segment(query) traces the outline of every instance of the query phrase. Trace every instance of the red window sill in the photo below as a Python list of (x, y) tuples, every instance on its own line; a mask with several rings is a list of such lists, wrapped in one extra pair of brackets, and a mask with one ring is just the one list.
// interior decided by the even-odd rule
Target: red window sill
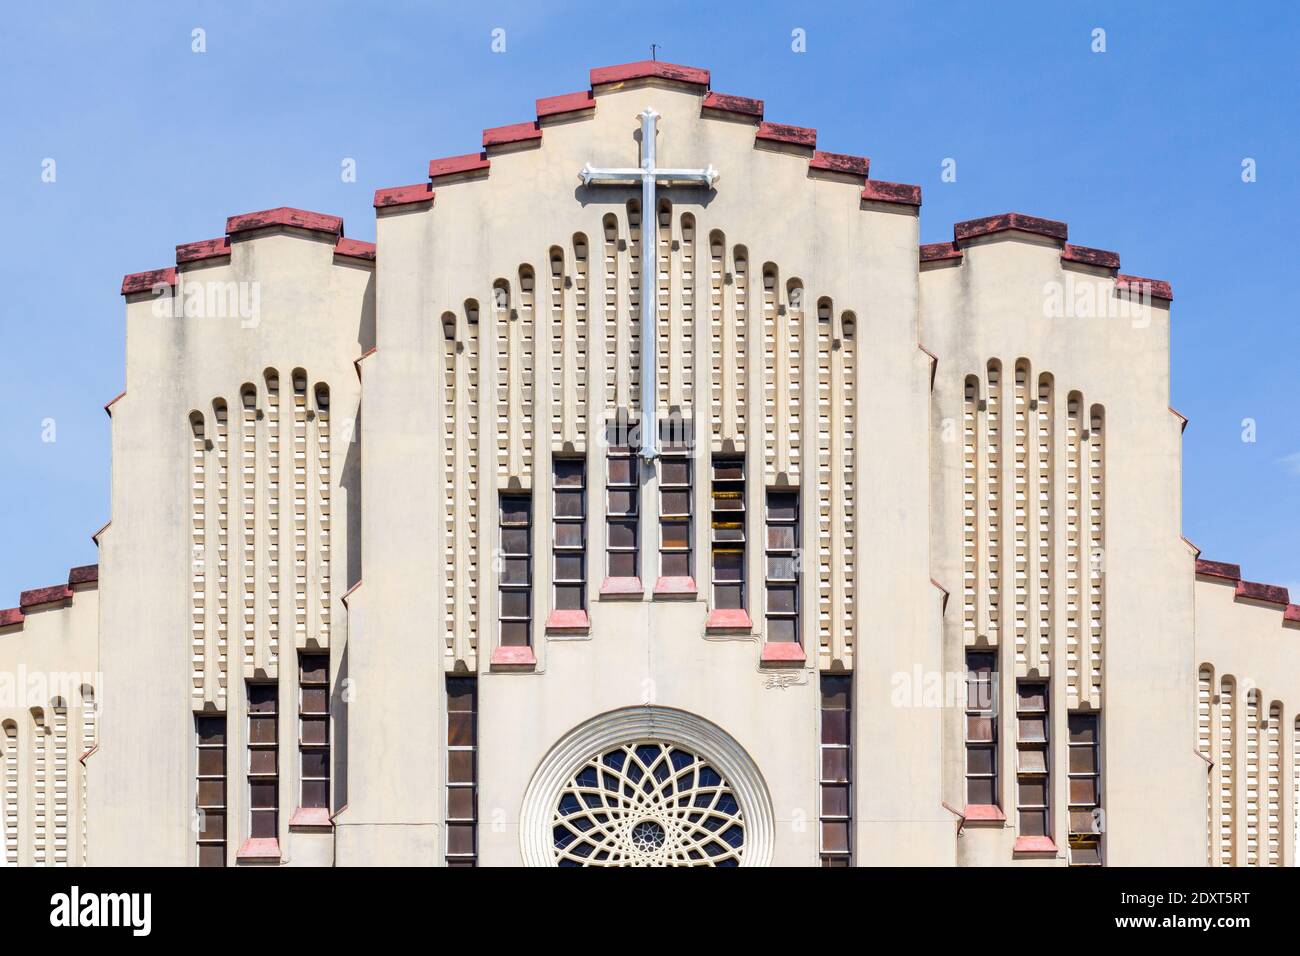
[(779, 663), (804, 662), (806, 658), (802, 645), (797, 642), (788, 641), (765, 642), (761, 656), (761, 661), (765, 663)]
[(280, 862), (281, 854), (277, 838), (250, 838), (244, 842), (237, 854), (237, 860), (262, 861), (273, 861)]
[(1051, 838), (1046, 836), (1022, 836), (1017, 838), (1013, 847), (1013, 853), (1057, 853), (1057, 846)]
[(964, 824), (988, 824), (1005, 822), (1005, 816), (1002, 810), (996, 805), (968, 805), (963, 812)]
[(715, 609), (711, 611), (705, 623), (706, 631), (733, 632), (752, 632), (752, 622), (746, 610), (742, 609)]
[(333, 828), (329, 810), (325, 808), (309, 808), (299, 807), (294, 812), (288, 824), (290, 830), (300, 829), (307, 830), (329, 830)]
[(545, 631), (570, 634), (585, 633), (590, 632), (590, 623), (586, 610), (551, 610), (545, 624)]
[(602, 583), (599, 594), (603, 598), (640, 598), (643, 594), (644, 589), (641, 580), (637, 577), (606, 577)]
[(693, 577), (661, 577), (657, 579), (653, 593), (655, 597), (674, 598), (694, 598), (697, 594), (697, 586)]
[(533, 649), (529, 646), (499, 646), (493, 650), (490, 660), (491, 666), (506, 667), (530, 667), (536, 665), (536, 659)]

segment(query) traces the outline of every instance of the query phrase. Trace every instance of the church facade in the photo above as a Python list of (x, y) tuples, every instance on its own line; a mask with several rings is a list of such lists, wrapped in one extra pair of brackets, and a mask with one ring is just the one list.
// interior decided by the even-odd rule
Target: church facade
[(1169, 406), (1170, 285), (1121, 272), (1119, 254), (1070, 242), (1065, 223), (1011, 213), (956, 224), (952, 242), (919, 246), (920, 187), (872, 179), (868, 159), (820, 150), (816, 130), (766, 120), (762, 101), (713, 91), (708, 70), (644, 61), (591, 71), (589, 90), (537, 99), (535, 120), (484, 130), (480, 151), (432, 161), (423, 182), (376, 192), (376, 244), (346, 238), (340, 218), (286, 207), (230, 217), (222, 237), (177, 246), (176, 265), (125, 277), (126, 391), (112, 402), (111, 521), (95, 535), (101, 561), (0, 611), (5, 862), (17, 865), (1189, 865), (1293, 865), (1300, 847), (1300, 611), (1283, 588), (1246, 581), (1237, 565), (1204, 560), (1180, 531), (1181, 416)]

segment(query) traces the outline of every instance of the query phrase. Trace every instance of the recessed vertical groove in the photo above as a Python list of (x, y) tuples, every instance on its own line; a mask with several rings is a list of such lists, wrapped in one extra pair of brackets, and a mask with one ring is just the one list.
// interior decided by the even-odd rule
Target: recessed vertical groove
[(511, 419), (517, 425), (509, 430), (516, 444), (515, 455), (511, 476), (526, 479), (531, 476), (537, 423), (536, 384), (536, 281), (532, 266), (524, 265), (519, 268), (519, 314), (511, 359), (511, 379), (515, 386), (516, 403), (511, 405)]
[(1088, 683), (1085, 689), (1094, 707), (1101, 707), (1104, 663), (1105, 579), (1105, 512), (1104, 411), (1100, 405), (1093, 405), (1090, 414), (1088, 443), (1089, 453), (1089, 553), (1088, 557), (1089, 607)]
[[(1216, 755), (1214, 745), (1214, 668), (1207, 663), (1198, 668), (1197, 718), (1197, 751), (1206, 762), (1207, 769), (1214, 767)], [(1214, 782), (1212, 778), (1207, 781), (1206, 826), (1207, 866), (1214, 866), (1215, 824), (1215, 811), (1216, 799)]]
[(778, 433), (784, 432), (784, 423), (780, 421), (788, 379), (787, 354), (784, 348), (784, 336), (779, 334), (777, 327), (777, 312), (779, 304), (778, 277), (775, 265), (769, 262), (762, 266), (761, 311), (760, 326), (762, 365), (759, 371), (761, 392), (763, 399), (761, 411), (763, 450), (764, 482), (769, 485), (775, 481), (778, 468)]
[(628, 355), (628, 390), (621, 407), (631, 408), (638, 418), (641, 407), (641, 351), (644, 344), (641, 340), (641, 309), (643, 257), (643, 234), (642, 211), (638, 201), (632, 200), (627, 203), (628, 234), (627, 271), (626, 281), (628, 292), (625, 325), (628, 336), (628, 348), (620, 351), (620, 355)]
[(623, 313), (618, 228), (616, 218), (613, 214), (604, 216), (603, 225), (604, 280), (605, 295), (603, 345), (604, 381), (604, 412), (601, 420), (608, 421), (613, 419), (617, 408), (626, 407), (627, 373), (627, 361), (624, 346), (628, 332), (619, 320)]
[(463, 460), (464, 452), (462, 436), (466, 421), (462, 413), (465, 383), (459, 371), (463, 351), (457, 330), (457, 319), (453, 312), (444, 312), (441, 318), (444, 345), (443, 352), (443, 500), (444, 564), (447, 570), (443, 585), (443, 639), (446, 670), (454, 666), (460, 618), (460, 593), (464, 585), (460, 538), (462, 504), (465, 500), (461, 477), (465, 472)]
[(574, 342), (574, 378), (576, 386), (576, 394), (573, 402), (574, 416), (573, 429), (575, 434), (576, 450), (585, 452), (588, 427), (588, 400), (590, 376), (590, 309), (589, 294), (590, 250), (586, 236), (580, 233), (573, 236), (574, 280), (573, 304), (575, 317)]
[(698, 335), (697, 324), (697, 260), (695, 219), (691, 214), (684, 214), (680, 220), (681, 239), (678, 253), (679, 263), (678, 270), (679, 278), (675, 286), (680, 300), (680, 347), (679, 358), (681, 370), (681, 407), (685, 416), (694, 418), (695, 386), (695, 359)]
[(53, 865), (63, 867), (68, 865), (69, 817), (68, 785), (69, 781), (69, 754), (68, 719), (66, 701), (57, 697), (52, 704), (53, 718), (53, 788), (52, 847)]
[(1052, 655), (1052, 640), (1054, 615), (1053, 600), (1054, 564), (1053, 545), (1055, 530), (1053, 515), (1053, 500), (1055, 476), (1052, 376), (1043, 372), (1038, 379), (1036, 419), (1037, 461), (1037, 488), (1034, 493), (1037, 535), (1036, 552), (1037, 598), (1037, 643), (1036, 664), (1043, 675), (1047, 675)]
[(32, 844), (33, 866), (45, 866), (48, 860), (48, 804), (47, 729), (44, 713), (41, 708), (32, 708), (32, 723), (31, 751), (32, 771)]
[(1260, 724), (1261, 720), (1260, 695), (1258, 688), (1249, 688), (1245, 696), (1245, 724), (1244, 757), (1245, 765), (1244, 836), (1245, 863), (1254, 867), (1259, 864), (1260, 842), (1260, 807), (1261, 795)]
[(963, 599), (963, 626), (965, 646), (973, 646), (980, 631), (979, 598), (980, 594), (979, 569), (979, 536), (981, 503), (977, 462), (978, 448), (977, 430), (980, 398), (979, 379), (972, 374), (966, 377), (963, 394), (962, 455)]
[(21, 745), (16, 720), (6, 720), (3, 724), (4, 757), (3, 762), (3, 786), (4, 866), (15, 867), (19, 864), (19, 837), (20, 749)]
[(986, 433), (986, 592), (987, 620), (986, 631), (989, 646), (997, 646), (1002, 632), (1002, 526), (1003, 512), (1002, 489), (1002, 392), (1001, 363), (992, 359), (987, 365), (987, 384), (988, 394), (985, 419)]
[[(308, 630), (308, 583), (307, 576), (308, 554), (308, 483), (307, 414), (307, 378), (303, 369), (295, 369), (292, 374), (293, 402), (293, 502), (294, 626), (294, 649), (305, 649)], [(269, 667), (275, 667), (278, 662), (279, 647), (273, 647), (269, 656)]]
[(1265, 783), (1264, 837), (1265, 841), (1263, 864), (1272, 867), (1281, 866), (1282, 824), (1281, 742), (1282, 706), (1278, 700), (1270, 704), (1266, 728)]
[(567, 409), (571, 402), (575, 384), (573, 380), (575, 365), (572, 323), (566, 323), (565, 266), (563, 249), (552, 246), (548, 254), (547, 306), (549, 311), (550, 387), (548, 424), (550, 444), (557, 447), (571, 435)]
[(1219, 866), (1234, 866), (1237, 833), (1236, 820), (1236, 793), (1234, 733), (1235, 701), (1236, 684), (1232, 676), (1224, 676), (1221, 680), (1219, 714), (1219, 754), (1217, 767), (1219, 804), (1219, 843), (1220, 849)]
[(217, 518), (217, 549), (215, 575), (216, 597), (215, 646), (209, 645), (205, 695), (205, 699), (216, 704), (219, 709), (224, 709), (226, 696), (229, 643), (229, 434), (228, 408), (224, 399), (218, 399), (214, 403)]
[(680, 409), (682, 402), (680, 325), (674, 313), (673, 302), (674, 296), (679, 290), (679, 281), (673, 266), (672, 205), (667, 199), (660, 199), (656, 213), (655, 268), (656, 370), (656, 399), (660, 416), (666, 416), (671, 408)]
[(257, 493), (256, 482), (257, 434), (257, 395), (254, 386), (247, 384), (241, 390), (241, 417), (240, 421), (241, 475), (240, 510), (241, 526), (241, 646), (242, 660), (245, 665), (254, 664), (256, 633), (256, 555)]
[(206, 476), (207, 438), (202, 414), (196, 411), (190, 414), (191, 464), (190, 462), (191, 570), (191, 675), (193, 705), (201, 708), (204, 697), (207, 622), (206, 617), (207, 564), (206, 533)]
[(1082, 425), (1080, 419), (1082, 400), (1078, 392), (1071, 392), (1067, 399), (1066, 430), (1066, 603), (1065, 667), (1067, 687), (1071, 709), (1086, 697), (1082, 684), (1081, 612), (1080, 573), (1082, 542), (1081, 507)]
[[(730, 323), (729, 355), (724, 345), (724, 404), (733, 408), (730, 435), (724, 434), (724, 438), (732, 437), (739, 451), (747, 433), (749, 373), (749, 262), (747, 249), (737, 245), (733, 254), (734, 315)], [(731, 384), (727, 387), (728, 378)]]
[[(81, 690), (82, 719), (80, 751), (82, 755), (88, 755), (97, 745), (97, 711), (94, 690), (90, 685), (82, 685)], [(80, 771), (80, 827), (80, 853), (79, 860), (82, 865), (88, 865), (89, 775), (87, 766), (84, 761), (79, 761)]]
[(1015, 659), (1018, 671), (1023, 673), (1029, 663), (1029, 623), (1028, 569), (1029, 553), (1028, 528), (1028, 401), (1029, 365), (1022, 360), (1016, 363), (1014, 371), (1012, 423), (1012, 487), (1011, 520), (1013, 532), (1012, 603)]
[(316, 468), (316, 534), (317, 564), (315, 569), (318, 606), (317, 613), (317, 643), (322, 650), (328, 649), (331, 635), (332, 565), (331, 480), (331, 438), (330, 393), (328, 385), (319, 382), (315, 387), (315, 439), (317, 463)]
[(281, 462), (281, 405), (278, 373), (272, 368), (265, 372), (266, 404), (266, 443), (265, 466), (266, 526), (265, 563), (266, 655), (279, 646), (281, 602), (281, 510), (282, 471)]
[(822, 298), (816, 305), (817, 380), (816, 385), (816, 470), (817, 506), (816, 521), (817, 547), (817, 629), (822, 668), (829, 669), (835, 653), (833, 634), (839, 629), (833, 592), (838, 593), (835, 583), (837, 576), (832, 564), (832, 553), (838, 549), (838, 537), (832, 527), (833, 517), (840, 505), (832, 499), (832, 460), (839, 447), (836, 437), (840, 415), (832, 406), (841, 400), (832, 383), (832, 379), (839, 381), (840, 370), (835, 364), (832, 351), (833, 325), (830, 301)]
[(724, 277), (726, 270), (725, 238), (721, 232), (714, 230), (709, 237), (709, 368), (710, 374), (709, 393), (712, 448), (719, 451), (725, 431), (724, 418), (724, 407), (729, 407), (729, 397), (724, 393), (726, 361), (726, 342), (730, 340), (727, 330), (728, 316), (724, 304)]

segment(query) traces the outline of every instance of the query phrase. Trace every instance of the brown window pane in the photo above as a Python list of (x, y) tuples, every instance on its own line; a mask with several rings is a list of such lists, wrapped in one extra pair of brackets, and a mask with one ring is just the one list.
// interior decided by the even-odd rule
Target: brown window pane
[(1017, 687), (1018, 701), (1017, 709), (1024, 711), (1040, 711), (1045, 709), (1045, 684), (1030, 684), (1022, 683)]
[(529, 617), (530, 595), (527, 590), (503, 590), (500, 594), (500, 614), (503, 619), (525, 619)]
[(685, 548), (690, 546), (690, 523), (686, 521), (670, 521), (664, 520), (661, 525), (662, 531), (662, 548)]
[(636, 520), (616, 520), (608, 522), (609, 536), (609, 547), (614, 548), (635, 548), (637, 543), (636, 537)]
[(618, 552), (609, 554), (608, 570), (611, 577), (637, 577), (637, 554), (633, 552)]
[(829, 782), (848, 782), (848, 750), (824, 748), (822, 752), (822, 780)]
[(1098, 822), (1091, 808), (1086, 809), (1069, 810), (1070, 833), (1092, 833), (1097, 832)]
[(448, 753), (448, 782), (453, 783), (472, 783), (474, 779), (474, 755), (472, 751), (453, 750)]
[(1095, 749), (1089, 746), (1081, 747), (1069, 747), (1069, 772), (1074, 773), (1091, 774), (1097, 772), (1096, 753)]
[(1048, 783), (1046, 777), (1033, 777), (1031, 778), (1021, 778), (1018, 782), (1018, 804), (1027, 807), (1046, 806), (1048, 799)]
[(557, 584), (554, 589), (555, 593), (555, 608), (559, 610), (581, 610), (584, 606), (584, 587), (580, 585), (571, 585)]
[(1097, 739), (1097, 719), (1095, 714), (1070, 714), (1068, 718), (1069, 732), (1069, 740), (1073, 743), (1095, 743)]
[(225, 745), (225, 717), (207, 716), (196, 716), (195, 720), (198, 740), (199, 744)]
[(1037, 748), (1019, 750), (1018, 756), (1019, 768), (1022, 772), (1041, 773), (1047, 773), (1047, 756), (1045, 750)]
[(329, 749), (308, 749), (301, 751), (301, 772), (303, 777), (327, 778), (329, 774)]
[(612, 485), (636, 485), (638, 481), (638, 475), (636, 458), (609, 458), (607, 484)]
[(277, 685), (271, 684), (248, 684), (248, 707), (249, 713), (258, 714), (276, 713)]
[(476, 689), (474, 678), (447, 678), (447, 687), (448, 711), (473, 711), (475, 707)]
[(637, 492), (633, 490), (625, 490), (611, 489), (607, 492), (608, 500), (608, 512), (612, 515), (634, 515), (637, 511)]
[(849, 705), (849, 696), (851, 688), (851, 677), (846, 675), (823, 675), (821, 679), (821, 705), (823, 709), (847, 709)]
[(1026, 742), (1044, 742), (1047, 738), (1046, 718), (1042, 717), (1027, 717), (1021, 716), (1018, 721), (1019, 739)]
[(663, 576), (674, 577), (686, 577), (691, 575), (689, 553), (670, 552), (662, 555), (661, 567)]
[(967, 715), (967, 740), (971, 742), (992, 742), (994, 738), (994, 719), (987, 717)]
[(475, 853), (475, 844), (474, 840), (475, 826), (471, 824), (449, 823), (447, 827), (447, 854), (452, 855), (469, 855)]
[(796, 620), (788, 618), (769, 618), (767, 626), (767, 637), (770, 642), (797, 642), (798, 638)]
[(197, 797), (196, 802), (199, 807), (224, 807), (226, 802), (226, 788), (225, 781), (221, 779), (199, 780), (197, 784)]
[(849, 715), (847, 711), (841, 710), (823, 711), (821, 717), (821, 743), (826, 744), (836, 744), (847, 745), (849, 741)]
[(559, 581), (582, 581), (585, 577), (585, 557), (580, 554), (556, 554), (555, 559), (555, 578)]
[(1021, 836), (1043, 836), (1048, 835), (1048, 810), (1022, 810), (1019, 815), (1019, 828)]
[(792, 521), (796, 519), (798, 514), (797, 500), (797, 493), (775, 492), (769, 492), (767, 498), (768, 521)]
[(274, 779), (266, 780), (252, 779), (249, 783), (249, 792), (250, 806), (253, 810), (264, 809), (273, 809), (277, 808), (278, 782)]
[(501, 517), (501, 524), (528, 524), (531, 517), (531, 499), (525, 496), (515, 495), (502, 495), (500, 499)]
[(199, 821), (200, 828), (198, 836), (198, 840), (225, 840), (225, 823), (226, 817), (225, 813), (219, 810), (201, 810)]
[(661, 494), (661, 514), (667, 516), (677, 516), (690, 514), (690, 491), (664, 490)]
[(300, 659), (300, 683), (326, 683), (328, 679), (328, 655), (320, 654), (301, 654)]
[(328, 717), (323, 717), (300, 717), (301, 736), (302, 742), (308, 744), (324, 744), (328, 742)]
[(576, 518), (584, 515), (584, 498), (585, 492), (581, 490), (556, 490), (555, 495), (555, 517)]
[(785, 525), (777, 525), (767, 527), (768, 548), (772, 550), (795, 550), (798, 546), (796, 530), (793, 526)]
[(523, 557), (507, 557), (502, 560), (501, 584), (527, 586), (531, 583), (530, 574), (531, 559)]
[(714, 584), (714, 604), (717, 609), (738, 609), (742, 607), (743, 595), (743, 587), (739, 584)]
[(448, 789), (448, 809), (447, 816), (448, 820), (473, 820), (475, 816), (475, 797), (474, 790), (470, 787), (453, 787)]
[(850, 812), (849, 807), (849, 786), (845, 784), (827, 784), (821, 786), (822, 808), (822, 816), (848, 816)]
[(502, 646), (529, 646), (529, 623), (524, 621), (502, 621), (500, 627)]
[(197, 773), (201, 776), (223, 776), (226, 771), (226, 756), (224, 748), (203, 748), (198, 751), (198, 762)]
[(225, 843), (217, 845), (204, 845), (199, 847), (198, 866), (203, 867), (225, 867)]
[(967, 782), (967, 803), (975, 805), (992, 805), (996, 803), (994, 788), (995, 784), (994, 779), (986, 778), (968, 777)]
[(312, 808), (327, 808), (329, 803), (329, 780), (302, 780), (302, 806)]
[(796, 600), (797, 590), (795, 585), (777, 585), (769, 584), (767, 588), (767, 613), (792, 613), (796, 611), (797, 605)]
[(275, 716), (249, 716), (249, 742), (254, 743), (264, 743), (271, 744), (277, 742), (277, 725)]
[(252, 838), (278, 838), (277, 826), (278, 820), (278, 815), (274, 810), (266, 811), (255, 810), (250, 812), (251, 834)]
[(555, 458), (552, 463), (554, 472), (554, 482), (555, 486), (580, 487), (584, 484), (585, 462), (582, 458), (574, 459)]
[(448, 716), (448, 744), (452, 746), (471, 746), (474, 741), (474, 714), (466, 712), (450, 712)]
[(323, 687), (303, 687), (300, 691), (300, 701), (301, 713), (310, 714), (323, 714), (328, 712), (328, 690)]
[(1071, 862), (1075, 865), (1101, 865), (1099, 842), (1082, 846), (1071, 846)]
[(989, 775), (994, 772), (994, 750), (989, 747), (968, 747), (966, 752), (967, 756), (967, 774)]
[(526, 528), (503, 528), (501, 532), (502, 548), (503, 553), (509, 555), (524, 555), (530, 553), (530, 531)]
[(713, 551), (713, 569), (715, 582), (739, 582), (743, 580), (743, 566), (744, 554), (736, 552)]
[(713, 476), (715, 481), (740, 481), (744, 479), (744, 463), (742, 459), (715, 458), (713, 462)]
[(1070, 778), (1069, 783), (1069, 802), (1073, 805), (1096, 805), (1098, 801), (1096, 778), (1087, 777), (1083, 778)]
[(249, 754), (249, 772), (253, 774), (274, 775), (277, 771), (277, 751), (273, 748), (269, 749), (251, 750)]
[(768, 554), (767, 559), (767, 579), (772, 580), (793, 580), (797, 579), (796, 558), (792, 555), (776, 555)]
[(584, 523), (568, 522), (562, 523), (556, 522), (554, 529), (554, 544), (556, 548), (583, 548), (585, 544)]
[(850, 844), (849, 823), (841, 821), (823, 821), (821, 825), (822, 847), (825, 852), (848, 852)]

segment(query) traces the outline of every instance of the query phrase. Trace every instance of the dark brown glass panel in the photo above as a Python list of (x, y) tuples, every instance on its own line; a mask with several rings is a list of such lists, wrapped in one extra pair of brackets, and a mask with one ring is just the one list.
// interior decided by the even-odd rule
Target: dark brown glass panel
[(476, 681), (472, 678), (460, 678), (448, 677), (447, 682), (448, 711), (473, 712), (476, 708)]
[(526, 619), (529, 615), (529, 592), (525, 590), (502, 590), (500, 597), (500, 614), (503, 619)]
[(224, 867), (226, 848), (224, 842), (212, 845), (203, 845), (199, 846), (198, 866), (203, 867)]
[(713, 464), (713, 476), (715, 481), (744, 481), (744, 460), (739, 458), (728, 458), (716, 457)]
[(743, 585), (739, 584), (714, 584), (714, 604), (717, 609), (738, 609), (742, 607), (743, 595)]
[(453, 787), (448, 790), (448, 807), (447, 816), (448, 820), (473, 820), (475, 815), (474, 792), (471, 787)]
[(224, 776), (226, 769), (226, 757), (224, 748), (203, 748), (198, 751), (198, 766), (197, 771), (200, 776)]
[(448, 782), (453, 783), (474, 783), (474, 754), (470, 751), (455, 750), (448, 753)]
[(527, 646), (529, 641), (529, 622), (519, 622), (501, 621), (501, 645), (506, 646)]
[(636, 538), (636, 520), (625, 520), (613, 520), (608, 523), (609, 533), (609, 547), (614, 548), (635, 548), (637, 543)]
[(531, 517), (531, 498), (520, 495), (502, 495), (500, 500), (501, 516), (502, 525), (514, 524), (518, 525), (529, 524)]
[(690, 558), (689, 553), (669, 552), (662, 555), (661, 566), (662, 574), (667, 577), (690, 577)]
[(821, 705), (823, 709), (848, 709), (851, 689), (851, 677), (847, 675), (823, 675), (821, 679)]
[(792, 619), (768, 618), (767, 633), (769, 642), (797, 642), (797, 623)]
[(618, 552), (609, 554), (609, 574), (613, 577), (637, 577), (637, 555), (633, 552)]
[(507, 557), (502, 560), (501, 583), (507, 585), (529, 586), (531, 582), (530, 573), (531, 558), (523, 557)]
[(848, 782), (848, 750), (836, 749), (822, 749), (822, 780), (829, 782)]
[(629, 458), (609, 458), (608, 463), (608, 472), (607, 485), (636, 485), (638, 481), (637, 459)]
[(277, 771), (277, 758), (276, 749), (257, 749), (249, 752), (249, 774), (264, 774), (275, 775)]
[(795, 521), (798, 516), (798, 499), (796, 493), (776, 492), (769, 492), (767, 499), (767, 516), (769, 521)]
[(850, 812), (849, 803), (849, 786), (845, 784), (826, 784), (821, 787), (822, 811), (822, 816), (848, 816)]
[(276, 779), (264, 780), (254, 778), (249, 781), (249, 791), (250, 807), (255, 810), (262, 809), (273, 809), (277, 807), (278, 785)]
[(991, 805), (996, 804), (994, 786), (994, 780), (990, 778), (982, 778), (970, 777), (967, 781), (967, 804), (982, 805)]
[(530, 545), (530, 531), (525, 528), (504, 528), (501, 530), (502, 550), (504, 555), (525, 555), (529, 553)]
[[(690, 492), (686, 490), (666, 490), (661, 492), (661, 516), (681, 516), (690, 514)], [(685, 525), (686, 521), (681, 523)]]
[(257, 716), (249, 718), (249, 742), (256, 744), (274, 744), (277, 740), (277, 719), (273, 716)]
[(196, 804), (201, 808), (224, 807), (226, 802), (226, 788), (225, 781), (221, 779), (205, 779), (197, 781), (197, 795)]
[(967, 774), (988, 775), (994, 772), (994, 753), (992, 747), (968, 747), (967, 752)]
[(448, 744), (452, 746), (472, 746), (474, 738), (475, 715), (468, 712), (448, 712)]
[(327, 808), (329, 796), (329, 780), (302, 780), (302, 806), (309, 808)]
[(275, 810), (265, 811), (259, 811), (255, 810), (250, 812), (251, 834), (252, 838), (278, 838), (277, 826), (278, 822), (278, 814)]
[(300, 706), (302, 714), (323, 714), (328, 712), (328, 692), (325, 687), (300, 687)]
[(796, 558), (792, 555), (768, 555), (766, 572), (768, 580), (779, 581), (794, 581), (797, 577)]
[(1071, 743), (1097, 743), (1097, 717), (1093, 714), (1070, 714), (1068, 718), (1069, 732), (1069, 738)]
[(686, 521), (670, 521), (666, 520), (661, 523), (662, 531), (662, 545), (665, 549), (676, 548), (684, 548), (689, 547), (690, 523)]
[(276, 713), (277, 685), (271, 684), (249, 684), (248, 689), (248, 712), (251, 714)]
[(994, 738), (994, 722), (991, 717), (967, 716), (967, 740), (971, 742), (982, 742), (991, 743)]
[(302, 751), (302, 776), (306, 778), (327, 778), (329, 774), (329, 749), (320, 749), (310, 749)]
[(447, 828), (447, 851), (449, 855), (467, 856), (475, 853), (475, 828), (474, 824), (448, 823)]
[(225, 827), (226, 817), (224, 812), (220, 810), (203, 810), (200, 817), (200, 828), (198, 836), (199, 841), (225, 841)]
[(1021, 836), (1048, 836), (1048, 812), (1044, 810), (1021, 810), (1019, 814), (1019, 831)]
[(608, 491), (608, 512), (612, 515), (630, 515), (635, 514), (637, 510), (636, 491), (620, 490), (613, 489)]
[(584, 485), (585, 469), (585, 462), (582, 458), (574, 459), (555, 458), (553, 461), (554, 483), (557, 487), (580, 487)]
[(195, 716), (198, 741), (201, 744), (225, 745), (225, 717), (207, 716)]
[(580, 581), (585, 579), (585, 558), (581, 553), (575, 554), (560, 553), (555, 556), (555, 580), (560, 581)]
[(1044, 806), (1048, 801), (1048, 780), (1044, 777), (1029, 777), (1018, 780), (1018, 801), (1020, 805), (1029, 807)]
[(1097, 772), (1096, 755), (1095, 749), (1089, 746), (1081, 747), (1069, 747), (1069, 773), (1075, 773), (1092, 774)]
[(1046, 742), (1047, 736), (1046, 718), (1042, 717), (1027, 717), (1021, 716), (1018, 721), (1019, 740), (1029, 743)]
[(307, 684), (323, 684), (328, 682), (328, 656), (323, 654), (301, 654), (300, 659), (300, 683)]
[(554, 516), (560, 518), (581, 518), (584, 512), (584, 498), (585, 492), (581, 490), (557, 490), (554, 495), (555, 501), (555, 511)]
[(554, 544), (556, 548), (583, 548), (585, 544), (585, 527), (583, 523), (564, 522), (566, 523), (556, 523), (554, 530)]
[(796, 529), (792, 526), (784, 525), (768, 526), (767, 533), (767, 547), (772, 550), (784, 550), (788, 551), (797, 549), (798, 545)]
[(301, 724), (302, 744), (328, 744), (328, 717), (302, 717)]
[(849, 823), (841, 821), (823, 821), (821, 827), (822, 847), (825, 852), (849, 852)]
[(555, 596), (555, 608), (559, 610), (583, 610), (585, 599), (585, 588), (581, 585), (556, 584), (554, 588)]
[(1096, 778), (1075, 778), (1069, 780), (1069, 803), (1076, 805), (1096, 805), (1098, 801)]
[(821, 743), (826, 744), (832, 744), (847, 745), (849, 741), (849, 712), (842, 710), (823, 710), (821, 724)]

